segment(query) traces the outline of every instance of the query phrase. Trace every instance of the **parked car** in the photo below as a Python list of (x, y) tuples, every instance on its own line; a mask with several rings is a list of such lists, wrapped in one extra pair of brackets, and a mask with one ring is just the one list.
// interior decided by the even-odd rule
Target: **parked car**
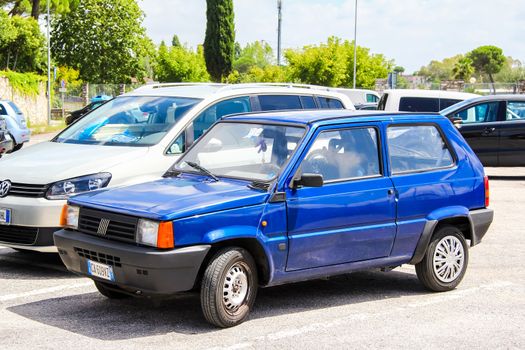
[(376, 92), (372, 90), (362, 89), (357, 89), (337, 88), (333, 88), (330, 90), (344, 94), (349, 97), (354, 105), (360, 105), (370, 103), (376, 103), (380, 100), (380, 95)]
[(0, 160), (0, 185), (10, 189), (0, 195), (0, 213), (9, 212), (11, 220), (0, 220), (0, 241), (2, 245), (22, 249), (56, 252), (52, 239), (52, 233), (60, 228), (59, 217), (62, 206), (70, 195), (111, 186), (119, 186), (159, 178), (174, 161), (220, 117), (240, 112), (311, 108), (354, 108), (349, 99), (344, 95), (315, 88), (303, 88), (256, 85), (183, 84), (163, 84), (144, 87), (116, 98), (96, 109), (66, 129), (49, 142), (40, 143)]
[(469, 98), (479, 97), (479, 95), (468, 93), (450, 91), (432, 90), (404, 89), (394, 89), (392, 90), (385, 90), (378, 104), (378, 110), (391, 111), (420, 112), (438, 112), (445, 108)]
[(463, 136), (485, 166), (525, 166), (525, 95), (493, 95), (479, 97), (467, 100), (444, 109), (440, 113), (454, 121)]
[(355, 106), (356, 110), (377, 110), (378, 105), (377, 101), (376, 103), (368, 103), (356, 104)]
[(0, 100), (0, 116), (4, 118), (7, 124), (7, 128), (8, 132), (12, 139), (13, 143), (13, 149), (10, 151), (12, 152), (20, 150), (23, 146), (23, 144), (30, 141), (31, 132), (27, 125), (26, 119), (23, 113), (17, 106), (14, 102), (6, 100)]
[(357, 111), (301, 111), (230, 116), (216, 124), (159, 180), (132, 186), (97, 191), (71, 198), (62, 213), (62, 222), (68, 228), (53, 234), (62, 261), (70, 271), (92, 278), (100, 293), (109, 298), (119, 298), (131, 295), (157, 297), (200, 288), (202, 309), (206, 319), (218, 327), (230, 327), (243, 322), (253, 306), (258, 286), (270, 286), (374, 268), (391, 269), (404, 264), (415, 264), (417, 275), (424, 286), (433, 291), (446, 291), (457, 287), (466, 272), (470, 247), (480, 243), (493, 219), (493, 212), (488, 207), (488, 181), (480, 162), (454, 126), (443, 115), (400, 115)]
[(104, 95), (99, 95), (92, 98), (89, 104), (81, 109), (71, 112), (65, 119), (65, 124), (68, 125), (72, 124), (74, 122), (93, 110), (99, 107), (105, 103), (113, 98), (112, 96)]
[(2, 155), (12, 150), (13, 148), (13, 143), (12, 139), (7, 130), (7, 124), (4, 118), (0, 116), (0, 157), (1, 159)]

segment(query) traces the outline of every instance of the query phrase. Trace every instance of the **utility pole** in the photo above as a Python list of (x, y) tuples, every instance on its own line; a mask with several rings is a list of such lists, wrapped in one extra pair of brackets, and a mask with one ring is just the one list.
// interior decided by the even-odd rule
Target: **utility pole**
[(354, 29), (354, 62), (353, 69), (353, 87), (355, 90), (356, 86), (356, 71), (357, 51), (357, 0), (355, 0), (355, 10)]
[(50, 37), (50, 0), (47, 0), (47, 73), (48, 77), (47, 86), (47, 100), (48, 98), (47, 115), (48, 125), (51, 124), (51, 60)]
[(278, 35), (277, 54), (277, 63), (280, 67), (281, 63), (281, 34), (282, 14), (282, 0), (278, 0), (277, 2), (278, 10)]

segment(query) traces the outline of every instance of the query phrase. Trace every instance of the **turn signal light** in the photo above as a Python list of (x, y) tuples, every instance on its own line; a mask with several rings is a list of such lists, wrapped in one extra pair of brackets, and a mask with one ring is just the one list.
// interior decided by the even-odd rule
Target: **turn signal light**
[(159, 223), (157, 239), (157, 247), (160, 248), (174, 248), (174, 238), (173, 225), (171, 221), (166, 221), (168, 222), (161, 222)]
[(484, 179), (485, 197), (485, 207), (488, 207), (490, 202), (490, 198), (489, 181), (488, 176), (485, 176)]
[(62, 207), (60, 219), (59, 224), (63, 227), (67, 225), (67, 218), (68, 206), (67, 204)]

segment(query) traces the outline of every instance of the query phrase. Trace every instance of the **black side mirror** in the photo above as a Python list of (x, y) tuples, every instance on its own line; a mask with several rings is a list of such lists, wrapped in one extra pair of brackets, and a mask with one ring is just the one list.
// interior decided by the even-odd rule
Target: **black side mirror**
[(300, 187), (322, 187), (324, 183), (323, 176), (319, 174), (305, 173), (304, 172), (299, 179), (295, 179), (293, 180), (293, 184), (292, 186), (294, 189)]
[(453, 124), (457, 126), (462, 124), (463, 122), (462, 118), (458, 117), (451, 117), (450, 119)]

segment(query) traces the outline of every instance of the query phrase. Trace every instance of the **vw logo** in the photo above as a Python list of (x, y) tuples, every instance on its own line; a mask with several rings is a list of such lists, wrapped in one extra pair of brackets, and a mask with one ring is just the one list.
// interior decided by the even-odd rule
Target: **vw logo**
[(5, 181), (0, 182), (0, 198), (2, 198), (6, 196), (11, 188), (11, 183), (9, 180), (5, 180)]

